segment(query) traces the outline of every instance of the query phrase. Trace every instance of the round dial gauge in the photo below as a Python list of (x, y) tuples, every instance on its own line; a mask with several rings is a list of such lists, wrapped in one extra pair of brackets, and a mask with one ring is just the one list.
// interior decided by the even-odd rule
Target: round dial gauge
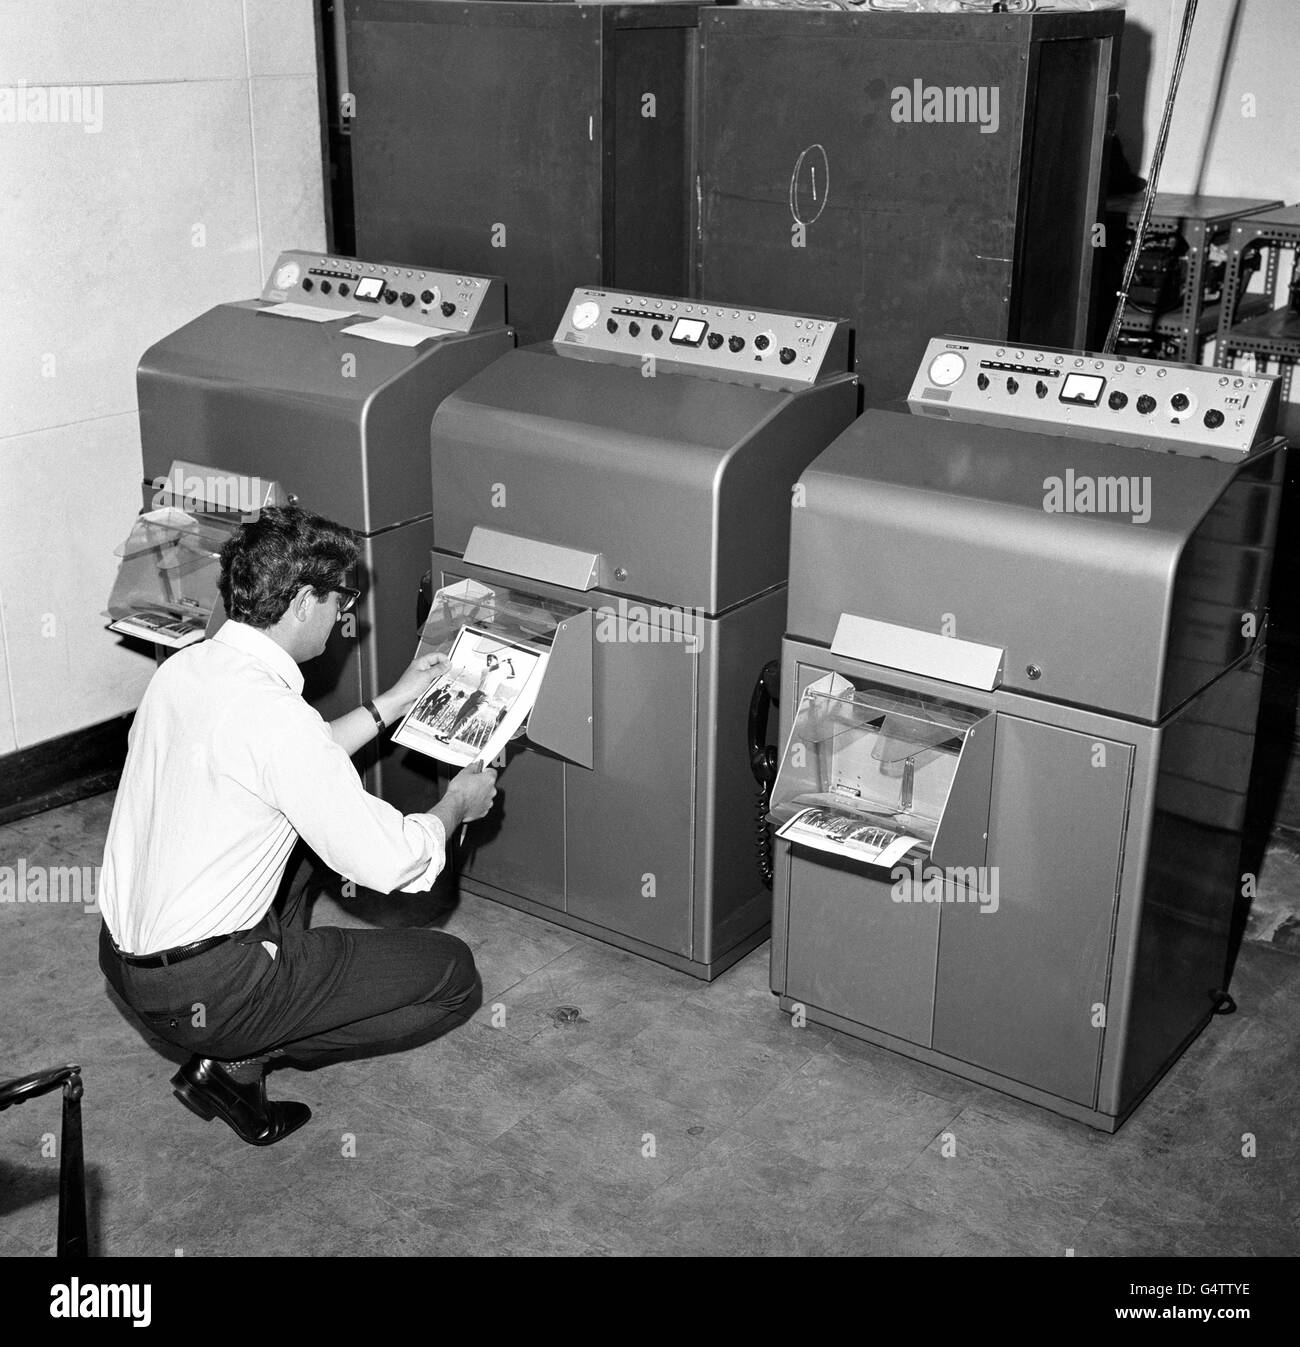
[(274, 273), (273, 282), (276, 289), (288, 289), (297, 284), (301, 273), (299, 265), (294, 262), (287, 262)]
[(574, 327), (579, 330), (584, 330), (593, 326), (599, 318), (600, 310), (598, 303), (588, 301), (576, 305), (572, 314), (572, 322)]
[(928, 377), (931, 383), (939, 387), (946, 387), (956, 382), (965, 371), (966, 362), (963, 356), (954, 351), (945, 351), (936, 356), (929, 366)]

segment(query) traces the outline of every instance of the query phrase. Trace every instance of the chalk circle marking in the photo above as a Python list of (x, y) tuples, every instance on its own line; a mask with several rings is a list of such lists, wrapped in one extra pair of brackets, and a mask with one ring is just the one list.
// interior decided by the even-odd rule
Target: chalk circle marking
[[(814, 143), (803, 150), (796, 160), (790, 181), (789, 203), (792, 216), (796, 223), (806, 227), (816, 222), (825, 209), (829, 192), (829, 162), (824, 146), (819, 143)], [(798, 202), (800, 178), (807, 161), (809, 172), (809, 180), (812, 200), (817, 203), (816, 213), (806, 219), (801, 215)], [(818, 174), (818, 159), (822, 171)]]

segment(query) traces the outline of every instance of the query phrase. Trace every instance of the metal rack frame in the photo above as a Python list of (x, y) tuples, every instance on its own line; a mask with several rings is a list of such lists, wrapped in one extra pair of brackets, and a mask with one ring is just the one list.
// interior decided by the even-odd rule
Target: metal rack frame
[[(1186, 363), (1199, 364), (1201, 345), (1221, 327), (1221, 304), (1204, 302), (1205, 284), (1210, 249), (1216, 245), (1227, 245), (1232, 227), (1241, 217), (1283, 206), (1281, 200), (1197, 196), (1157, 193), (1147, 234), (1152, 237), (1180, 233), (1187, 244), (1187, 274), (1179, 306), (1163, 310), (1151, 331), (1153, 338), (1177, 339), (1177, 347), (1168, 357)], [(1107, 203), (1107, 213), (1113, 216), (1123, 214), (1125, 225), (1135, 224), (1141, 205), (1141, 194), (1113, 196)], [(1124, 333), (1147, 332), (1150, 324), (1137, 318), (1135, 306), (1128, 304), (1120, 329)], [(1252, 295), (1244, 311), (1248, 316), (1263, 312), (1272, 302)]]
[[(1232, 226), (1224, 285), (1225, 302), (1221, 306), (1214, 365), (1231, 369), (1233, 356), (1243, 353), (1277, 359), (1282, 378), (1281, 397), (1289, 401), (1294, 366), (1300, 359), (1300, 315), (1288, 306), (1272, 307), (1277, 282), (1279, 253), (1283, 247), (1300, 248), (1300, 205), (1255, 214), (1237, 221)], [(1267, 248), (1262, 308), (1251, 305), (1245, 292), (1244, 258), (1255, 247)]]

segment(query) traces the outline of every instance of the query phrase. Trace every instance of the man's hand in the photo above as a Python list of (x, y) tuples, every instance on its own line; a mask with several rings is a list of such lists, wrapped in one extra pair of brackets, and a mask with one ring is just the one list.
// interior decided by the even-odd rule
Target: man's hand
[(386, 692), (376, 697), (375, 701), (386, 722), (390, 726), (406, 715), (418, 699), (449, 665), (449, 659), (443, 654), (427, 654), (416, 657), (393, 686)]
[(490, 812), (496, 793), (497, 771), (483, 767), (482, 761), (476, 761), (460, 771), (450, 782), (444, 799), (453, 798), (460, 808), (462, 822), (478, 821)]

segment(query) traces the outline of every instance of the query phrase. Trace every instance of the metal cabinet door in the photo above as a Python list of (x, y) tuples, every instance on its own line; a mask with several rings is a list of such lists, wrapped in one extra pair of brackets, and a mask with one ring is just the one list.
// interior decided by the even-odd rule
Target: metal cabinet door
[(925, 1047), (930, 1044), (939, 922), (939, 906), (893, 900), (890, 871), (790, 847), (790, 885), (786, 996)]
[(487, 821), (472, 825), (467, 835), (468, 846), (463, 855), (461, 872), (465, 878), (564, 911), (565, 862), (564, 787), (565, 762), (519, 741), (508, 746), (506, 766), (499, 779), (499, 804)]
[(1132, 746), (999, 714), (995, 741), (988, 860), (998, 888), (998, 905), (945, 904), (941, 915), (933, 1046), (938, 1051), (1081, 1104), (1093, 1106), (1103, 1032), (1094, 1007), (1106, 1001), (1119, 868), (1133, 758)]
[(620, 615), (617, 640), (596, 642), (593, 695), (595, 770), (566, 766), (567, 913), (675, 953), (691, 955), (696, 680), (699, 662), (676, 643), (627, 642), (628, 622)]

